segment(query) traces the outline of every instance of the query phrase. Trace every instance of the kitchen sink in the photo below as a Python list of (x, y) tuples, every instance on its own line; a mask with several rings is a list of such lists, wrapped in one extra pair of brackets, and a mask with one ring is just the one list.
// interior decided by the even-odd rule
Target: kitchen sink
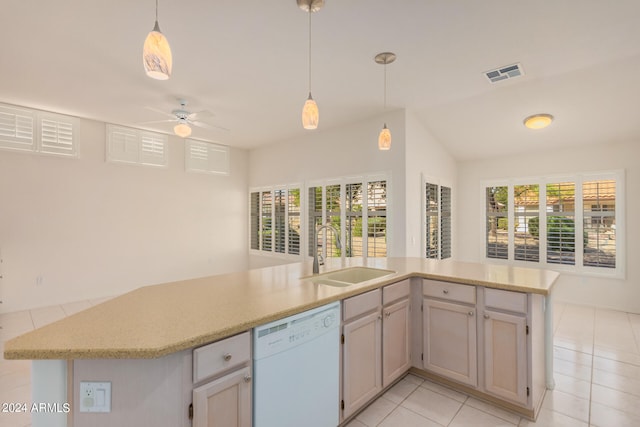
[(353, 267), (344, 269), (328, 272), (312, 276), (309, 276), (302, 278), (310, 280), (314, 283), (339, 287), (344, 287), (391, 275), (396, 273), (395, 271), (383, 269), (367, 267)]

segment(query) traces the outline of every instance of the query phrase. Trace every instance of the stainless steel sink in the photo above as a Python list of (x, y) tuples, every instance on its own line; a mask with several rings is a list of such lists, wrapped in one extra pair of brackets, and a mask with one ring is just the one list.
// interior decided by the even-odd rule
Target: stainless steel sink
[(380, 278), (391, 275), (396, 273), (396, 271), (369, 267), (353, 267), (339, 270), (338, 270), (316, 275), (304, 277), (303, 279), (311, 280), (313, 283), (339, 287), (344, 287), (365, 282), (371, 280)]

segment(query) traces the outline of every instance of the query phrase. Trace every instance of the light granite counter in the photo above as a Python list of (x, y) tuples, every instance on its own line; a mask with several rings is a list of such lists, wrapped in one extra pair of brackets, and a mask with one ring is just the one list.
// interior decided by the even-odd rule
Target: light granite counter
[(448, 260), (440, 261), (417, 258), (372, 258), (366, 259), (329, 260), (320, 273), (355, 266), (364, 266), (394, 270), (396, 274), (346, 287), (336, 287), (318, 284), (302, 278), (311, 275), (311, 262), (297, 263), (143, 287), (71, 316), (13, 339), (5, 343), (4, 358), (9, 359), (134, 359), (159, 357), (219, 340), (262, 324), (411, 277), (419, 277), (549, 296), (558, 273), (545, 270), (459, 262)]

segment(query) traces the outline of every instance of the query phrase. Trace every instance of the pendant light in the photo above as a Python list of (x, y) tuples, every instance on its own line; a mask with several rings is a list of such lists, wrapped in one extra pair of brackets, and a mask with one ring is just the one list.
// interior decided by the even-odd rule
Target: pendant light
[(309, 92), (308, 97), (302, 109), (302, 122), (304, 129), (313, 130), (317, 128), (319, 120), (319, 111), (316, 103), (313, 99), (311, 93), (311, 14), (321, 9), (324, 5), (324, 0), (297, 0), (298, 6), (303, 10), (308, 12), (309, 19), (309, 23), (308, 27), (309, 31), (308, 66), (309, 76), (308, 75)]
[(158, 0), (156, 0), (156, 16), (154, 28), (148, 35), (144, 43), (143, 52), (143, 63), (147, 76), (159, 80), (166, 80), (170, 77), (172, 68), (172, 56), (169, 44), (166, 38), (160, 30), (158, 22)]
[[(375, 61), (376, 63), (384, 65), (384, 108), (386, 111), (386, 65), (391, 63), (395, 61), (396, 57), (395, 53), (389, 52), (384, 52), (375, 56)], [(391, 146), (391, 135), (390, 131), (387, 127), (385, 122), (384, 125), (379, 135), (378, 140), (378, 146), (379, 150), (390, 150)]]

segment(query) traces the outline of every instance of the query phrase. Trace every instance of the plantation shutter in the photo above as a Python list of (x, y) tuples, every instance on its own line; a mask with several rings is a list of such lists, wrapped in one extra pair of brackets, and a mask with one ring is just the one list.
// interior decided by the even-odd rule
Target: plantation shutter
[(289, 189), (288, 194), (288, 254), (300, 255), (301, 218), (300, 217), (300, 188)]
[(546, 188), (547, 194), (546, 206), (547, 216), (547, 262), (554, 264), (562, 264), (575, 265), (576, 234), (575, 223), (575, 203), (576, 199), (575, 194), (575, 182), (557, 183), (547, 184)]
[(425, 212), (425, 227), (426, 241), (425, 254), (426, 258), (438, 259), (439, 246), (438, 213), (438, 188), (437, 184), (425, 183), (425, 199), (426, 203)]
[(514, 249), (514, 259), (519, 260), (533, 262), (539, 262), (539, 185), (535, 184), (529, 185), (515, 185), (514, 188)]
[(496, 187), (486, 187), (486, 250), (487, 258), (508, 259), (508, 186), (498, 186)]
[(142, 131), (140, 134), (140, 163), (146, 165), (167, 166), (168, 162), (167, 160), (168, 139), (166, 135)]
[(441, 186), (440, 196), (441, 194), (440, 213), (440, 230), (441, 250), (440, 259), (451, 258), (451, 242), (452, 238), (451, 223), (452, 210), (451, 197), (451, 188), (443, 186)]
[(111, 125), (107, 125), (107, 159), (113, 161), (132, 163), (138, 162), (138, 143), (136, 130), (128, 128), (118, 127)]
[(367, 257), (387, 257), (387, 188), (385, 180), (368, 182), (367, 209)]
[(583, 265), (593, 267), (616, 268), (616, 180), (602, 180), (600, 181), (592, 181), (583, 183), (583, 234), (584, 238)]
[(32, 151), (35, 149), (34, 128), (35, 115), (32, 111), (9, 107), (9, 106), (0, 105), (0, 147), (2, 148), (23, 150), (28, 151)]
[(230, 169), (229, 148), (224, 146), (198, 141), (187, 139), (185, 142), (185, 166), (187, 171), (226, 175), (230, 174)]
[(75, 131), (78, 127), (78, 122), (73, 118), (66, 116), (50, 114), (42, 114), (40, 121), (40, 146), (39, 151), (43, 153), (64, 155), (73, 157), (77, 157), (78, 153), (76, 139)]
[(256, 250), (260, 250), (259, 243), (259, 214), (260, 192), (252, 192), (250, 195), (250, 248)]

